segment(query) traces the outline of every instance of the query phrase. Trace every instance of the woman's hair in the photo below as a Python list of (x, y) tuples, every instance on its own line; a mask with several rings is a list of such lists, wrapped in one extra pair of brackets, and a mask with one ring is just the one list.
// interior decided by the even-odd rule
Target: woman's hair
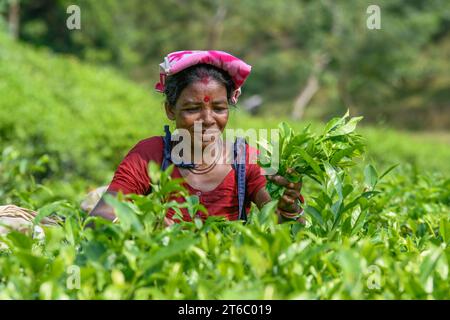
[(166, 101), (170, 107), (174, 107), (182, 91), (189, 85), (198, 81), (200, 81), (206, 77), (212, 78), (214, 80), (225, 86), (227, 93), (227, 99), (229, 104), (231, 104), (231, 96), (234, 88), (234, 84), (229, 74), (223, 70), (208, 64), (197, 64), (173, 75), (167, 77), (165, 84), (165, 88), (164, 93), (166, 97)]

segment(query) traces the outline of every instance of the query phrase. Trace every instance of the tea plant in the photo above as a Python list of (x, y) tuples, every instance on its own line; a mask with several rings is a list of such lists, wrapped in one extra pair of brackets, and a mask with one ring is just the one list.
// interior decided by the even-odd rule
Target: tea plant
[[(441, 176), (431, 176), (407, 170), (401, 166), (389, 175), (379, 174), (370, 164), (360, 173), (358, 168), (349, 169), (363, 150), (361, 139), (350, 130), (344, 134), (317, 142), (339, 127), (328, 126), (323, 135), (316, 136), (302, 132), (311, 160), (307, 161), (286, 149), (281, 161), (284, 169), (295, 166), (299, 176), (305, 179), (305, 210), (308, 221), (306, 226), (292, 222), (278, 224), (275, 213), (277, 198), (259, 210), (253, 207), (248, 223), (226, 221), (216, 217), (209, 217), (205, 220), (196, 217), (196, 212), (204, 210), (195, 196), (190, 196), (178, 181), (170, 178), (171, 166), (163, 173), (153, 163), (149, 168), (153, 192), (146, 196), (137, 195), (110, 197), (106, 200), (114, 207), (120, 222), (115, 224), (100, 218), (88, 217), (73, 204), (62, 201), (41, 208), (35, 222), (43, 217), (57, 213), (62, 219), (59, 227), (45, 227), (45, 239), (33, 238), (32, 234), (12, 232), (0, 239), (4, 246), (0, 253), (0, 298), (7, 299), (275, 299), (448, 299), (450, 290), (448, 276), (450, 257), (449, 180)], [(194, 220), (165, 227), (163, 221), (166, 210), (170, 208), (179, 212), (184, 206)], [(281, 145), (296, 147), (292, 141), (301, 141), (286, 125), (282, 125), (291, 138)], [(344, 128), (351, 128), (356, 120), (343, 118), (333, 122)], [(170, 200), (174, 194), (183, 195), (187, 201), (181, 204)], [(340, 151), (359, 146), (341, 156), (336, 156)], [(96, 228), (86, 228), (93, 222)]]

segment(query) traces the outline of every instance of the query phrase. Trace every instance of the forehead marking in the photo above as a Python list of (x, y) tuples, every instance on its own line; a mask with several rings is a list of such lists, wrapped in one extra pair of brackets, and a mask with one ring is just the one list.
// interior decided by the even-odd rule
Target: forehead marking
[(208, 75), (204, 75), (202, 76), (200, 81), (204, 84), (206, 85), (209, 84), (210, 80), (210, 77)]

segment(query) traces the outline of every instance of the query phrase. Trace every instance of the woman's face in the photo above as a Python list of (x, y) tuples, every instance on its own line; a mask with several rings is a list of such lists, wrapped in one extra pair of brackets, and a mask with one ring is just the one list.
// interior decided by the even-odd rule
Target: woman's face
[[(166, 103), (166, 112), (169, 119), (175, 120), (177, 129), (184, 129), (188, 130), (191, 136), (191, 141), (198, 143), (201, 138), (203, 148), (217, 139), (223, 131), (228, 121), (229, 110), (226, 87), (217, 81), (211, 78), (206, 78), (189, 85), (182, 91), (174, 107), (169, 107)], [(197, 121), (197, 132), (194, 133), (194, 125)], [(199, 124), (201, 124), (201, 130), (198, 132)]]

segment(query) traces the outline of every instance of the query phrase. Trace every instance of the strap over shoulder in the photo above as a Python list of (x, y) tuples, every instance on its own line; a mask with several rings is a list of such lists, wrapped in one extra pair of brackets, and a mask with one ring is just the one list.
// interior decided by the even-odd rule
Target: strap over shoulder
[(234, 159), (233, 168), (236, 172), (236, 176), (238, 195), (239, 214), (238, 219), (246, 221), (247, 220), (247, 216), (245, 208), (246, 181), (246, 151), (247, 145), (245, 139), (241, 137), (237, 137), (234, 144)]
[[(169, 165), (173, 162), (171, 158), (171, 133), (168, 125), (164, 126), (165, 135), (163, 139), (164, 140), (163, 159), (161, 164), (161, 168), (163, 171), (166, 170)], [(186, 164), (182, 162), (180, 163), (173, 163), (177, 166), (183, 168), (195, 168), (195, 164), (191, 163)]]
[(171, 159), (170, 155), (171, 149), (171, 143), (170, 145), (171, 139), (171, 135), (170, 130), (168, 124), (164, 126), (165, 135), (163, 139), (164, 140), (163, 149), (163, 158), (161, 166), (161, 170), (166, 170), (170, 163)]

